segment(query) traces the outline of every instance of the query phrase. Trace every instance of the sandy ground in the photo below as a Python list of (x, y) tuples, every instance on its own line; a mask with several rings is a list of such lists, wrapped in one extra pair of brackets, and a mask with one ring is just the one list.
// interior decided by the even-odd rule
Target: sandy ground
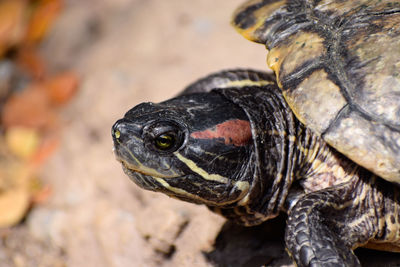
[[(114, 160), (110, 130), (112, 124), (130, 108), (143, 101), (160, 101), (173, 96), (191, 82), (214, 71), (230, 68), (245, 67), (266, 69), (264, 48), (245, 40), (230, 27), (230, 14), (243, 0), (70, 0), (52, 33), (41, 50), (54, 70), (74, 68), (81, 76), (81, 89), (75, 100), (63, 113), (65, 124), (61, 148), (45, 167), (41, 175), (45, 182), (52, 185), (54, 193), (47, 203), (33, 209), (25, 223), (12, 233), (6, 246), (10, 250), (0, 253), (0, 258), (6, 266), (93, 266), (101, 267), (151, 266), (212, 266), (203, 252), (210, 252), (218, 234), (226, 221), (210, 212), (205, 207), (188, 204), (161, 195), (141, 190), (124, 175), (118, 162)], [(248, 266), (259, 266), (261, 262), (268, 262), (272, 266), (284, 266), (291, 263), (283, 252), (283, 246), (265, 250), (272, 256), (266, 261), (264, 254), (248, 259), (239, 252), (236, 261)], [(255, 242), (243, 243), (241, 238), (223, 243), (226, 237), (220, 235), (220, 251), (229, 250), (232, 243), (241, 248), (255, 246)], [(220, 266), (238, 266), (234, 260), (224, 261), (228, 256), (216, 253), (214, 257), (220, 261)], [(240, 236), (243, 230), (225, 223), (224, 229), (228, 231), (228, 236)]]

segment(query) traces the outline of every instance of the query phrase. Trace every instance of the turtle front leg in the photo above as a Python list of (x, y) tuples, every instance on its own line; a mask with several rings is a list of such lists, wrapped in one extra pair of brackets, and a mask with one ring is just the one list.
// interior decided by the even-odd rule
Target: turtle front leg
[(360, 266), (360, 262), (353, 252), (353, 248), (365, 243), (375, 235), (374, 225), (377, 225), (377, 220), (372, 207), (368, 207), (373, 191), (368, 184), (360, 183), (348, 182), (334, 188), (326, 189), (308, 194), (299, 200), (289, 212), (285, 238), (286, 245), (289, 253), (299, 267), (304, 266)]

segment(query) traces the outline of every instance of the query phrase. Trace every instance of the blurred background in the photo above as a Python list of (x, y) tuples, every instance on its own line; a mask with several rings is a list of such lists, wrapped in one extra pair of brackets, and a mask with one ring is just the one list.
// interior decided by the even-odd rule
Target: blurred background
[(113, 156), (110, 126), (129, 109), (142, 101), (162, 101), (173, 96), (194, 80), (217, 70), (239, 67), (265, 68), (264, 47), (246, 41), (230, 27), (230, 15), (242, 0), (167, 0), (1, 0), (0, 5), (0, 78), (1, 122), (0, 157), (0, 266), (209, 266), (201, 251), (210, 251), (224, 220), (200, 206), (191, 205), (139, 189), (124, 175), (120, 166)]

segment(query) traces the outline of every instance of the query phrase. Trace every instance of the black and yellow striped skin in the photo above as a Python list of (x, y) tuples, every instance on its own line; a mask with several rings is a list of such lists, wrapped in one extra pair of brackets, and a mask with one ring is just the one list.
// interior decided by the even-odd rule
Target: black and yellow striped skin
[[(125, 171), (134, 182), (145, 189), (156, 191), (187, 201), (206, 205), (212, 210), (238, 223), (250, 226), (258, 224), (276, 216), (281, 212), (286, 212), (288, 216), (285, 239), (288, 251), (297, 266), (358, 266), (359, 262), (353, 251), (356, 247), (363, 246), (400, 252), (400, 193), (396, 187), (354, 163), (332, 148), (320, 137), (297, 120), (285, 100), (273, 77), (265, 73), (246, 70), (236, 70), (216, 73), (196, 82), (183, 91), (179, 97), (158, 104), (142, 103), (126, 113), (123, 119), (116, 122), (112, 130), (115, 152)], [(170, 151), (154, 149), (156, 136), (169, 131), (176, 131), (177, 141)], [(220, 130), (221, 125), (229, 125), (228, 132)]]
[[(246, 170), (245, 166), (250, 164), (249, 156), (251, 151), (249, 141), (252, 135), (248, 132), (247, 140), (245, 135), (242, 143), (235, 144), (221, 138), (197, 138), (195, 134), (201, 134), (219, 124), (234, 121), (249, 122), (245, 114), (241, 109), (234, 110), (230, 107), (235, 106), (218, 94), (210, 94), (198, 93), (177, 98), (158, 104), (144, 103), (127, 112), (124, 117), (114, 125), (114, 134), (117, 130), (119, 136), (115, 140), (115, 152), (122, 161), (124, 169), (134, 182), (146, 189), (163, 192), (171, 196), (196, 203), (205, 203), (209, 205), (228, 204), (236, 202), (247, 192), (249, 185), (246, 175), (240, 174)], [(155, 145), (155, 138), (164, 133), (175, 133), (176, 133), (176, 145), (168, 150), (160, 150)], [(234, 170), (225, 167), (234, 164), (238, 167)], [(218, 111), (215, 115), (209, 112), (213, 110)], [(236, 162), (245, 162), (239, 167)], [(244, 124), (238, 123), (239, 128)]]
[(233, 17), (233, 26), (247, 39), (266, 45), (268, 50), (267, 63), (276, 74), (277, 80), (287, 102), (300, 121), (324, 138), (329, 144), (354, 161), (387, 180), (400, 184), (400, 0), (362, 0), (352, 1), (330, 0), (252, 0), (246, 2), (238, 9)]

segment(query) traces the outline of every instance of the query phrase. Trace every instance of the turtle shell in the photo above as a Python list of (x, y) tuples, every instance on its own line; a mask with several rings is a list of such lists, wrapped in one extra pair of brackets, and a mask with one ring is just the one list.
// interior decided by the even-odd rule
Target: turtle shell
[(237, 10), (233, 18), (233, 25), (246, 38), (259, 43), (265, 44), (268, 50), (267, 62), (270, 68), (275, 71), (278, 83), (289, 105), (299, 120), (315, 132), (323, 137), (326, 142), (354, 161), (389, 181), (400, 183), (400, 0), (354, 0), (350, 1), (336, 0), (286, 0), (281, 1), (267, 0), (253, 0), (247, 2)]

